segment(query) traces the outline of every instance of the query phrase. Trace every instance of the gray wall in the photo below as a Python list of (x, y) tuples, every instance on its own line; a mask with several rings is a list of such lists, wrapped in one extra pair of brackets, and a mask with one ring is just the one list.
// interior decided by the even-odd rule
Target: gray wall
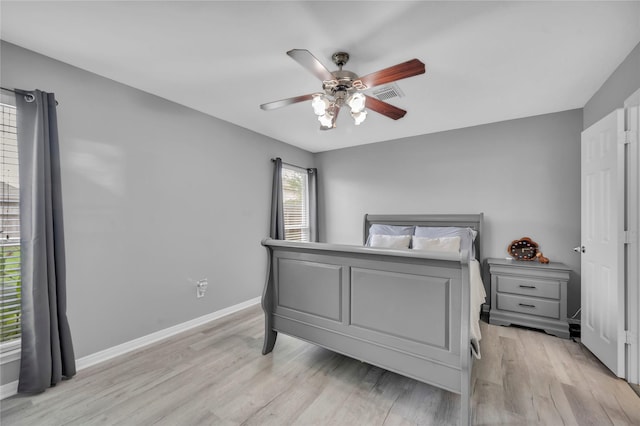
[(582, 111), (578, 109), (563, 112), (368, 145), (316, 154), (316, 165), (319, 170), (319, 189), (320, 205), (324, 207), (320, 218), (321, 240), (333, 243), (362, 244), (362, 217), (366, 213), (485, 213), (485, 222), (482, 247), (484, 257), (505, 257), (508, 243), (526, 235), (539, 243), (542, 252), (552, 260), (568, 264), (573, 271), (569, 287), (568, 313), (573, 314), (580, 307), (580, 257), (571, 250), (580, 243), (580, 133), (582, 129)]
[(640, 42), (630, 53), (601, 87), (584, 106), (583, 113), (583, 129), (587, 128), (614, 110), (622, 107), (625, 100), (637, 90), (640, 89)]
[[(59, 102), (58, 114), (61, 149), (64, 219), (66, 231), (68, 286), (68, 315), (78, 358), (260, 296), (265, 279), (266, 251), (259, 243), (268, 233), (272, 168), (271, 157), (280, 156), (286, 161), (308, 167), (313, 166), (312, 154), (190, 109), (15, 46), (2, 42), (1, 85), (5, 87), (54, 91)], [(205, 298), (195, 299), (195, 285), (188, 281), (209, 278), (209, 288)], [(17, 362), (2, 368), (2, 385), (17, 379)]]

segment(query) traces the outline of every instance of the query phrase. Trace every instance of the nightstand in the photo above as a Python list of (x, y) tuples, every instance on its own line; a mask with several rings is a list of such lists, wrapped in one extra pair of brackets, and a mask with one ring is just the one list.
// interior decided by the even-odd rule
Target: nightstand
[(524, 261), (493, 258), (487, 260), (491, 277), (491, 295), (490, 324), (501, 325), (508, 325), (515, 324), (543, 330), (547, 333), (564, 338), (570, 337), (566, 311), (567, 307), (567, 283), (569, 279), (571, 269), (562, 263), (552, 262), (545, 264), (541, 264), (535, 261)]

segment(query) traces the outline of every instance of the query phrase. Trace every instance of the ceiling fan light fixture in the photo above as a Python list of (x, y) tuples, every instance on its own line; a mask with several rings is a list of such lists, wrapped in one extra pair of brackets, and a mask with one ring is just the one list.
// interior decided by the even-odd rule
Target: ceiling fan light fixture
[(330, 103), (322, 94), (318, 94), (313, 96), (312, 103), (312, 107), (316, 115), (321, 116), (325, 115), (329, 107)]
[(328, 112), (326, 114), (318, 116), (318, 121), (322, 124), (320, 125), (326, 128), (332, 127), (333, 119), (333, 115)]
[(359, 92), (353, 94), (348, 98), (347, 103), (350, 107), (352, 113), (359, 113), (364, 111), (366, 100), (365, 96), (361, 93), (357, 93)]
[(367, 115), (367, 111), (363, 110), (359, 112), (351, 112), (351, 115), (354, 120), (355, 124), (355, 125), (359, 125), (363, 122), (365, 121)]

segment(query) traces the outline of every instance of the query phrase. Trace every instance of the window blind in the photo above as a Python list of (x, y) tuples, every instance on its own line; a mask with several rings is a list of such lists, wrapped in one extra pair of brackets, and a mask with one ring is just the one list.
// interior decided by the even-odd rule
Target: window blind
[(16, 107), (0, 103), (1, 118), (0, 123), (0, 266), (0, 344), (20, 339), (20, 314), (21, 310), (20, 301), (21, 294), (20, 253), (19, 191)]
[(310, 237), (309, 226), (308, 178), (306, 170), (291, 168), (283, 165), (282, 172), (283, 208), (284, 215), (285, 235), (285, 240), (302, 241), (309, 241)]

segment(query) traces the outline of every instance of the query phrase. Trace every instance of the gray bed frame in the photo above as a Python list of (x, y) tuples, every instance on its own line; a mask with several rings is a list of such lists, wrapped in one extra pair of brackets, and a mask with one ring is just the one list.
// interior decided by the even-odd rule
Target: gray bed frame
[[(467, 253), (444, 253), (382, 249), (358, 246), (317, 243), (306, 243), (266, 239), (261, 242), (268, 249), (269, 257), (267, 279), (262, 297), (262, 306), (265, 313), (265, 334), (263, 355), (273, 350), (278, 332), (287, 334), (354, 358), (461, 395), (460, 424), (471, 424), (471, 386), (470, 382), (472, 362), (470, 343), (470, 279)], [(480, 260), (483, 213), (467, 215), (364, 215), (364, 242), (371, 224), (471, 227), (479, 232), (476, 241), (476, 258)]]

